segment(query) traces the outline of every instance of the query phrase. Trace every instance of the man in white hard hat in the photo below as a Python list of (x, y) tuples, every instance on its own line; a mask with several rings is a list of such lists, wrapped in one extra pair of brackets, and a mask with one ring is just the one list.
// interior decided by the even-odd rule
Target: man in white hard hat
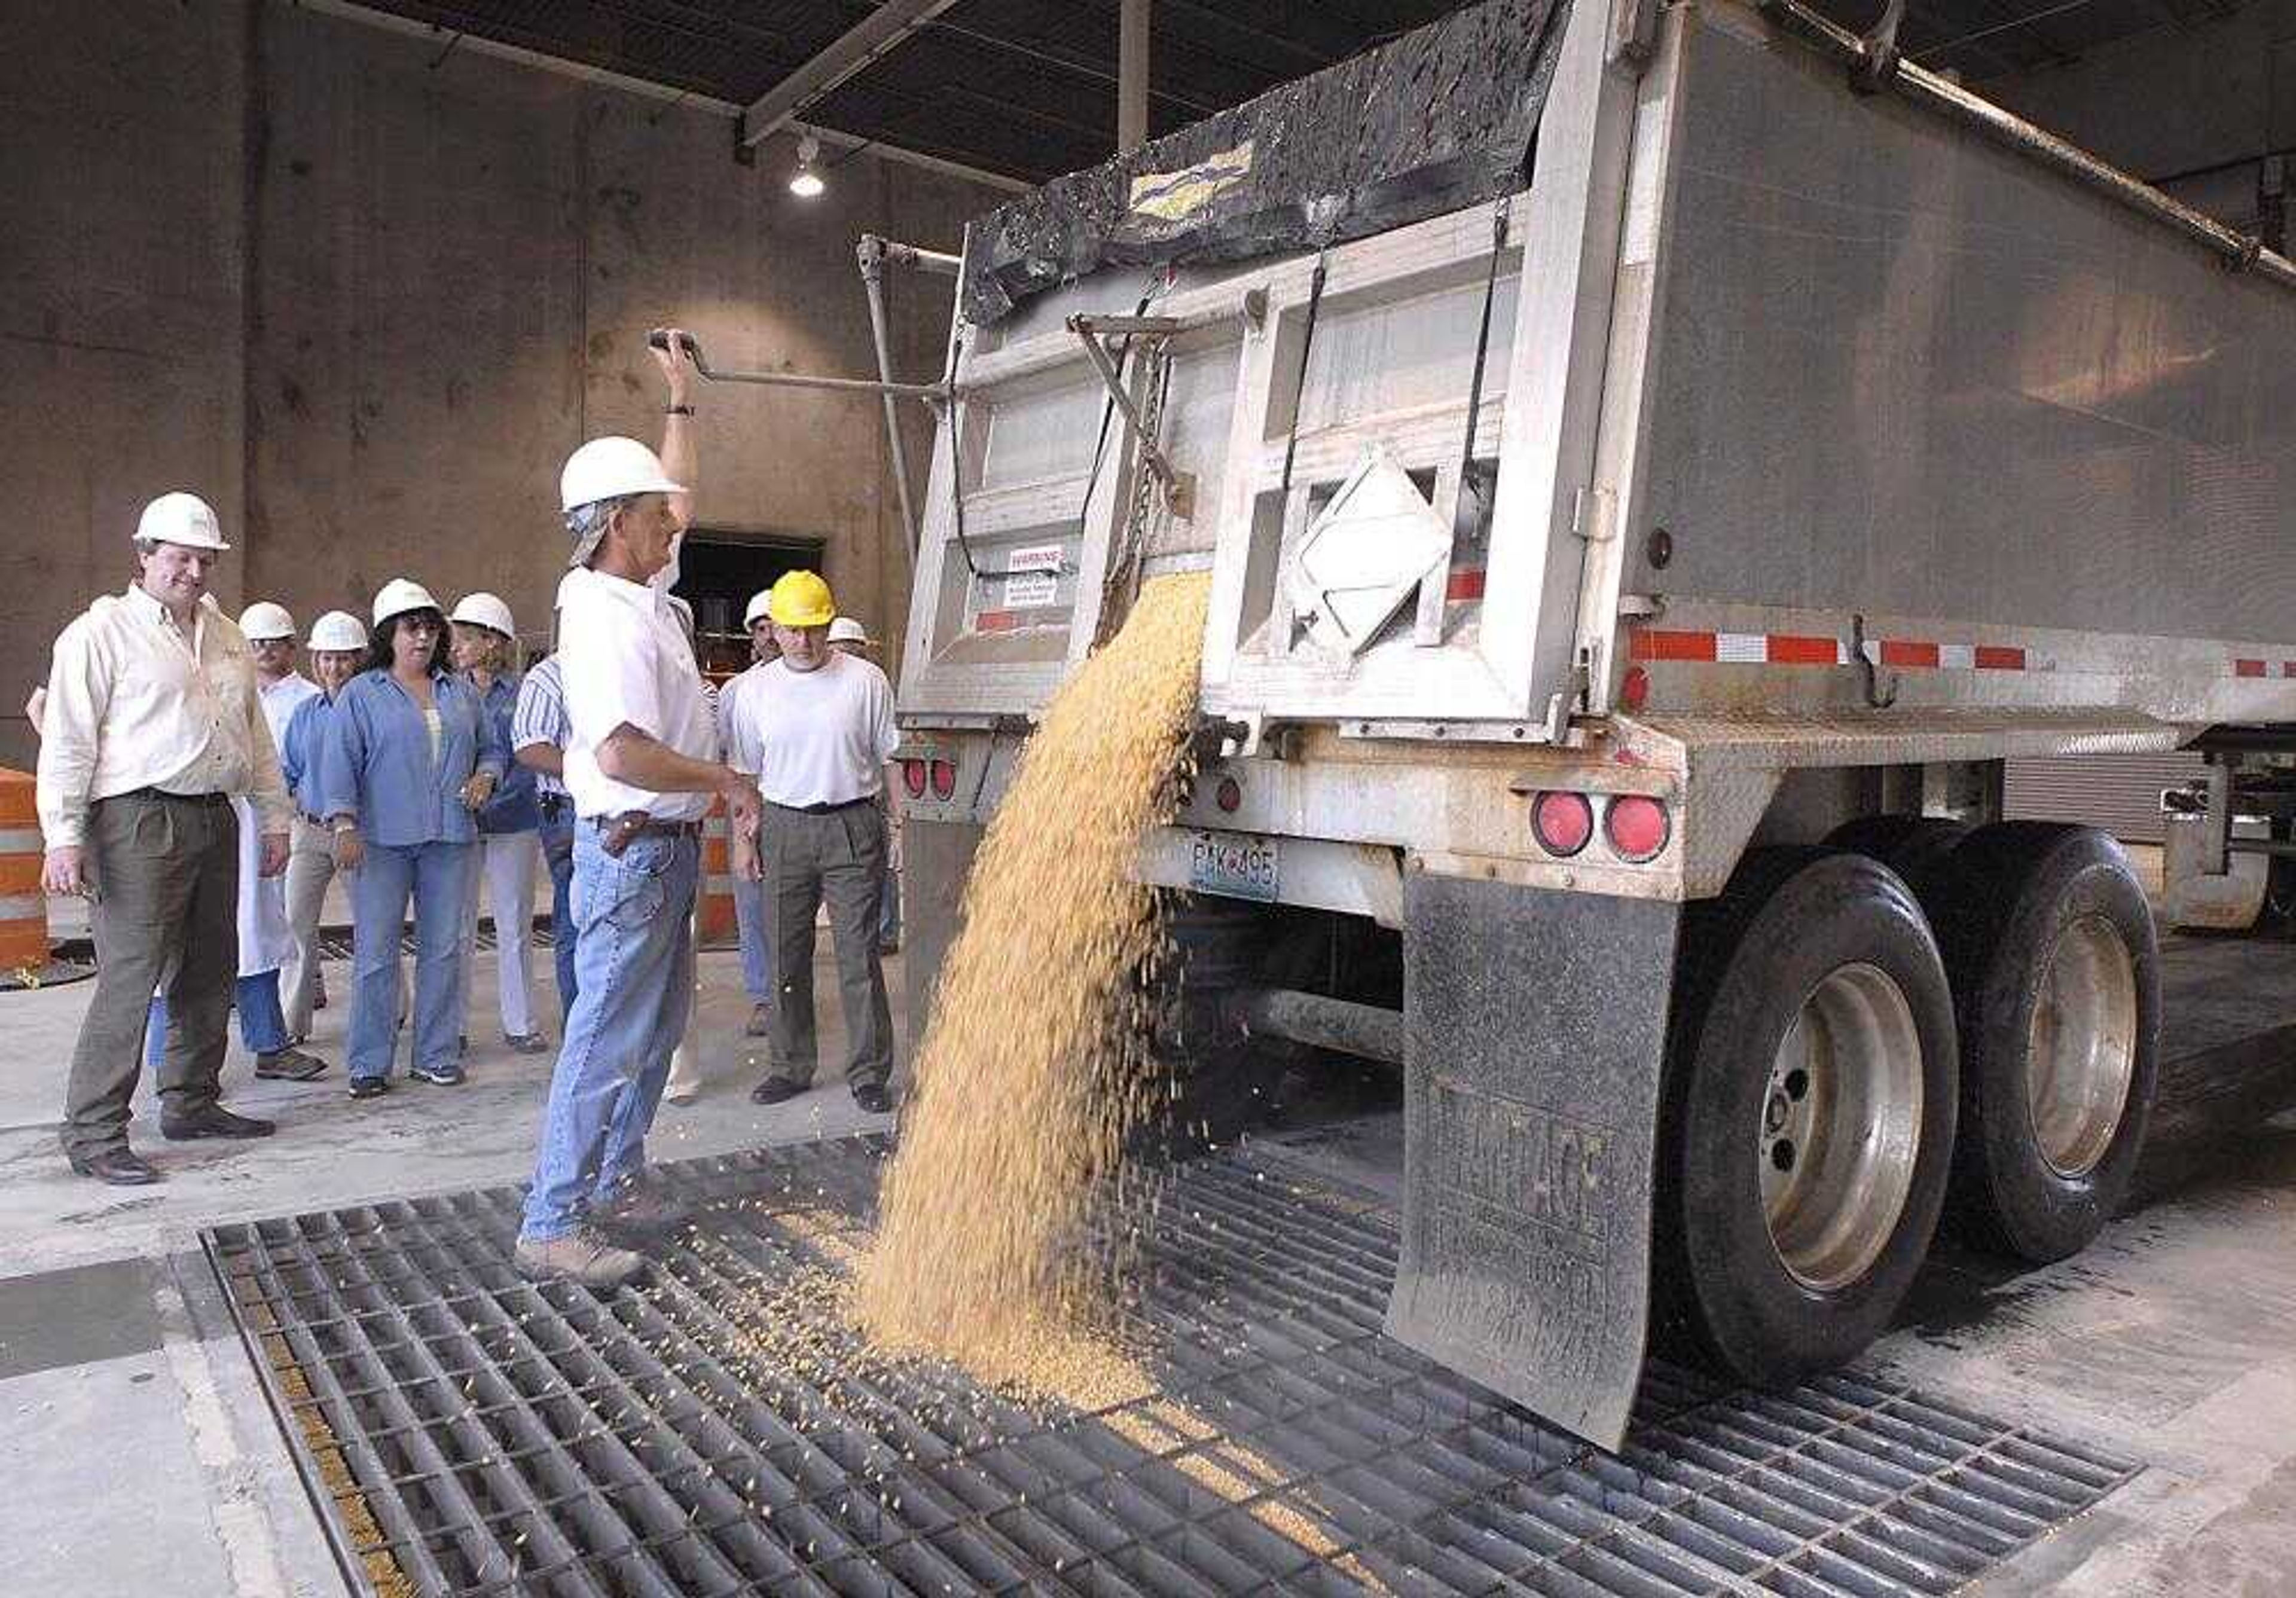
[(168, 493), (145, 507), (135, 537), (139, 578), (123, 594), (102, 596), (63, 630), (53, 649), (37, 788), (45, 848), (42, 884), (49, 894), (88, 896), (100, 973), (72, 1058), (61, 1140), (74, 1171), (118, 1185), (152, 1183), (159, 1173), (129, 1149), (127, 1133), (151, 996), (164, 978), (171, 1020), (160, 1069), (161, 1135), (171, 1141), (267, 1136), (274, 1124), (225, 1110), (218, 1087), (237, 959), (234, 918), (240, 848), (231, 796), (249, 796), (260, 840), (254, 863), (260, 876), (276, 876), (287, 861), (291, 810), (245, 637), (207, 593), (217, 559), (228, 549), (212, 508), (190, 493)]
[(571, 732), (562, 764), (577, 815), (574, 852), (578, 992), (555, 1067), (515, 1259), (523, 1274), (609, 1290), (642, 1272), (643, 1257), (610, 1242), (602, 1226), (646, 1233), (683, 1219), (682, 1209), (645, 1177), (644, 1145), (693, 999), (691, 916), (698, 880), (701, 826), (714, 795), (726, 799), (737, 873), (757, 870), (752, 850), (760, 803), (755, 783), (717, 759), (717, 729), (692, 649), (666, 592), (688, 513), (695, 464), (684, 332), (666, 329), (655, 356), (668, 383), (661, 455), (628, 438), (594, 438), (574, 452), (562, 471), (561, 503), (573, 543), (570, 570), (559, 589), (562, 679)]
[[(765, 668), (781, 657), (767, 611), (771, 590), (759, 590), (749, 599), (743, 619), (751, 644), (752, 666), (726, 684), (718, 694), (718, 710), (721, 742), (728, 765), (753, 778), (760, 769), (760, 754), (748, 731), (751, 724), (739, 710), (744, 697), (756, 690)], [(735, 877), (733, 890), (744, 986), (753, 1005), (744, 1033), (752, 1037), (767, 1037), (772, 1010), (773, 981), (764, 881)]]
[[(881, 954), (889, 955), (899, 952), (901, 921), (899, 890), (900, 869), (901, 815), (895, 786), (889, 783), (882, 786), (880, 796), (887, 824), (888, 841), (883, 897), (879, 922), (878, 937)], [(841, 613), (830, 626), (826, 640), (832, 650), (879, 664), (875, 659), (875, 645), (860, 619)]]

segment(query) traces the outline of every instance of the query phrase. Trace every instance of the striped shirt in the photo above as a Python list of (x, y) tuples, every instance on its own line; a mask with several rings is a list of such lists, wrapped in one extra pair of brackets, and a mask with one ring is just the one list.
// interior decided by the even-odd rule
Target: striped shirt
[[(512, 751), (532, 744), (548, 744), (563, 751), (570, 739), (571, 729), (564, 701), (560, 660), (554, 653), (529, 669), (524, 676), (512, 718), (510, 739)], [(540, 771), (535, 772), (537, 791), (543, 797), (567, 797), (569, 791), (558, 776)]]

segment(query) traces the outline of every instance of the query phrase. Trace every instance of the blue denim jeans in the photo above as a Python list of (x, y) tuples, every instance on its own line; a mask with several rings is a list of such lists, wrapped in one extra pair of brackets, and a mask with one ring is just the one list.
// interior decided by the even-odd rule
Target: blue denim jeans
[(767, 908), (767, 885), (761, 881), (754, 881), (736, 876), (732, 887), (745, 991), (753, 1003), (767, 1003), (773, 995), (773, 969), (770, 956), (769, 918)]
[(557, 820), (545, 815), (538, 831), (553, 889), (552, 931), (556, 984), (562, 1004), (562, 1030), (571, 1012), (578, 989), (576, 959), (577, 932), (571, 909), (573, 818), (561, 808)]
[(449, 1068), (456, 1061), (460, 1009), (461, 924), (475, 848), (473, 844), (436, 841), (399, 848), (367, 844), (361, 866), (350, 877), (354, 926), (354, 987), (348, 1039), (348, 1074), (355, 1079), (390, 1076), (400, 1009), (399, 954), (409, 895), (414, 900), (416, 947), (414, 1061), (427, 1067)]
[[(236, 979), (234, 1003), (242, 1042), (250, 1053), (262, 1056), (288, 1048), (290, 1042), (280, 996), (280, 972), (276, 970)], [(169, 1017), (165, 996), (155, 996), (151, 1002), (144, 1052), (145, 1068), (156, 1072), (160, 1063)]]
[(573, 895), (578, 991), (555, 1066), (521, 1235), (544, 1242), (571, 1232), (588, 1206), (604, 1203), (644, 1168), (644, 1137), (652, 1124), (692, 1002), (694, 970), (691, 920), (699, 873), (700, 846), (697, 838), (651, 836), (635, 839), (619, 858), (605, 854), (594, 825), (577, 825)]

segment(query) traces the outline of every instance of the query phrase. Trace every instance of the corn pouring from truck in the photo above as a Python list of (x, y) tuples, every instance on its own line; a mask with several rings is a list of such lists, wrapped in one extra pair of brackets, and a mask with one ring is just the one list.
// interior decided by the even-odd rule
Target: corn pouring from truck
[[(1390, 46), (1014, 201), (972, 226), (964, 258), (906, 256), (959, 277), (946, 377), (878, 388), (939, 409), (900, 681), (912, 901), (909, 995), (922, 1021), (972, 858), (1034, 717), (1119, 619), (1144, 574), (1208, 570), (1199, 775), (1187, 805), (1142, 846), (1142, 881), (1187, 894), (1203, 1015), (1259, 1036), (1395, 1060), (1406, 1077), (1404, 1245), (1387, 1321), (1394, 1336), (1585, 1437), (1616, 1446), (1653, 1334), (1750, 1381), (1775, 1382), (1849, 1359), (1890, 1323), (1943, 1216), (2029, 1260), (2078, 1250), (2126, 1195), (2156, 1086), (2160, 997), (2152, 914), (2121, 851), (2101, 833), (2001, 819), (2001, 764), (2012, 757), (2210, 748), (2220, 763), (2185, 872), (2206, 886), (2257, 841), (2230, 835), (2240, 763), (2289, 746), (2296, 713), (2294, 509), (2264, 487), (2296, 441), (2296, 266), (2223, 226), (1798, 4), (1488, 2)], [(871, 296), (898, 248), (864, 241)], [(1373, 105), (1374, 135), (1317, 143)]]

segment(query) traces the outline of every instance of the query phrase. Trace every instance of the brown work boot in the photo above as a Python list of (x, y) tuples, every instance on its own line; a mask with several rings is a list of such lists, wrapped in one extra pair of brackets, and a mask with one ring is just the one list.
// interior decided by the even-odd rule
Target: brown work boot
[(615, 1246), (589, 1227), (578, 1227), (563, 1236), (545, 1241), (521, 1236), (513, 1251), (516, 1266), (521, 1275), (534, 1281), (563, 1280), (600, 1291), (610, 1291), (627, 1283), (644, 1272), (647, 1263), (641, 1255)]
[(682, 1226), (692, 1221), (693, 1209), (663, 1184), (650, 1176), (643, 1176), (625, 1185), (611, 1202), (590, 1211), (594, 1220), (605, 1228), (657, 1233)]

